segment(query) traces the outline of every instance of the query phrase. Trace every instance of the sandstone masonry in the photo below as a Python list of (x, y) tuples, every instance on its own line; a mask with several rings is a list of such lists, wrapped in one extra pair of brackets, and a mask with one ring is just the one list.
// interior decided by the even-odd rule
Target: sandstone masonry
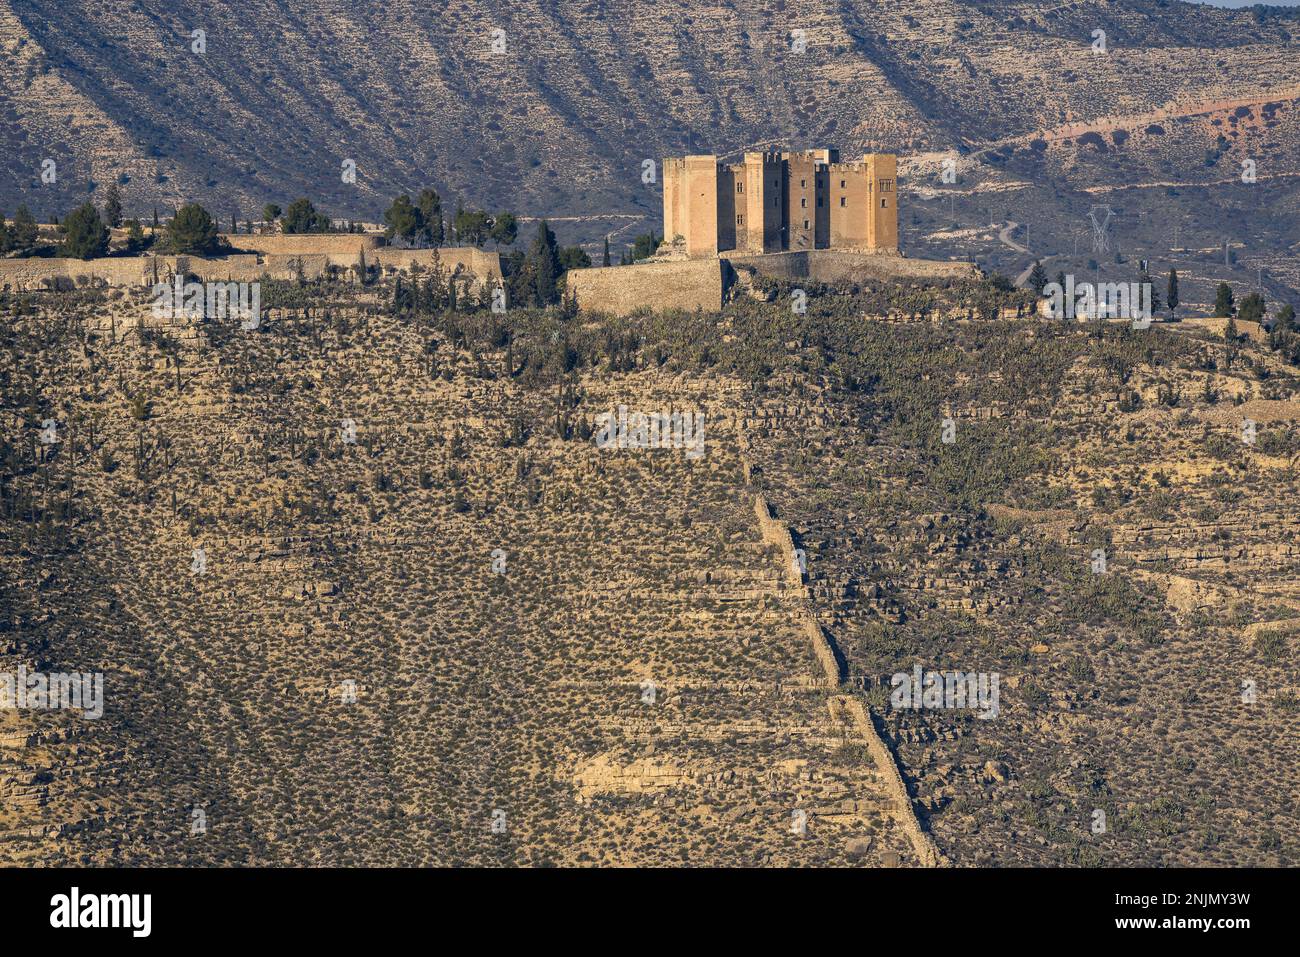
[(754, 255), (774, 252), (825, 249), (897, 253), (899, 245), (895, 154), (864, 154), (860, 161), (840, 163), (836, 150), (824, 149), (798, 152), (747, 152), (740, 164), (721, 164), (714, 155), (697, 155), (663, 160), (664, 241), (691, 258), (712, 257), (729, 250)]

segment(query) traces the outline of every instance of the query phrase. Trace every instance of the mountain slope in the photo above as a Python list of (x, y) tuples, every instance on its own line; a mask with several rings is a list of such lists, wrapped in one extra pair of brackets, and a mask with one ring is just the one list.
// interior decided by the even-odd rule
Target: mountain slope
[[(224, 214), (252, 215), (266, 199), (307, 193), (338, 215), (376, 215), (392, 194), (431, 182), (465, 201), (547, 215), (657, 209), (657, 196), (640, 183), (641, 159), (692, 150), (726, 152), (766, 143), (833, 143), (849, 153), (872, 146), (908, 152), (973, 144), (1115, 113), (1151, 111), (1173, 101), (1245, 97), (1300, 81), (1286, 19), (1257, 24), (1249, 15), (1162, 3), (1081, 3), (1043, 12), (1034, 4), (930, 0), (924, 3), (768, 3), (411, 2), (376, 11), (335, 0), (160, 3), (142, 0), (126, 8), (91, 0), (0, 2), (0, 47), (7, 75), (0, 135), (8, 161), (0, 172), (0, 201), (10, 208), (28, 195), (44, 155), (60, 162), (61, 182), (38, 195), (37, 203), (59, 213), (88, 189), (127, 175), (126, 194), (137, 205), (196, 196)], [(340, 164), (350, 157), (359, 166), (356, 186), (341, 182)], [(1107, 31), (1108, 55), (1090, 52), (1094, 29)], [(190, 51), (194, 29), (206, 31), (206, 53)], [(505, 54), (493, 53), (493, 30), (504, 30)], [(805, 31), (806, 53), (790, 48), (798, 30)]]

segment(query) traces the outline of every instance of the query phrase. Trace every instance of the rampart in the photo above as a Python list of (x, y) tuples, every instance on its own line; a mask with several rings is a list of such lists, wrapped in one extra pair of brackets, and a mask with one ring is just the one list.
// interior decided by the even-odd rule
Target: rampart
[(259, 264), (257, 255), (247, 254), (213, 259), (189, 256), (110, 257), (90, 260), (51, 258), (0, 259), (0, 290), (19, 292), (47, 289), (54, 285), (129, 287), (146, 286), (169, 280), (178, 273), (193, 275), (202, 281), (253, 281), (268, 269)]
[(449, 274), (469, 273), (480, 279), (493, 278), (500, 279), (502, 275), (499, 253), (471, 247), (447, 247), (436, 249), (401, 249), (382, 247), (366, 253), (367, 261), (386, 270), (398, 270), (408, 272), (416, 265), (426, 271), (432, 269), (436, 260)]
[(645, 263), (630, 266), (606, 267), (572, 270), (566, 274), (567, 289), (576, 295), (579, 307), (584, 310), (625, 316), (645, 306), (655, 310), (675, 309), (715, 311), (721, 309), (728, 284), (724, 279), (729, 268), (720, 259), (707, 259), (675, 262)]
[(748, 268), (763, 276), (788, 280), (805, 279), (828, 283), (844, 281), (884, 280), (904, 278), (974, 278), (979, 275), (976, 267), (968, 263), (906, 258), (895, 254), (854, 252), (831, 250), (806, 250), (753, 255), (722, 255), (735, 269)]
[[(132, 288), (167, 281), (178, 273), (191, 275), (202, 281), (255, 281), (264, 276), (280, 280), (319, 279), (332, 268), (350, 277), (349, 270), (360, 264), (363, 251), (368, 265), (408, 272), (414, 263), (431, 269), (436, 250), (399, 250), (374, 246), (374, 237), (319, 235), (303, 237), (247, 237), (240, 235), (232, 239), (254, 239), (260, 243), (282, 239), (308, 241), (285, 244), (290, 251), (271, 251), (274, 241), (264, 251), (240, 253), (222, 257), (159, 255), (107, 257), (88, 260), (54, 257), (0, 259), (0, 291), (22, 292), (43, 290), (59, 286)], [(501, 275), (499, 254), (470, 247), (450, 247), (436, 251), (447, 271), (471, 274), (480, 280)], [(350, 245), (335, 240), (350, 240)]]
[(368, 252), (381, 246), (383, 242), (380, 236), (351, 233), (339, 234), (317, 233), (267, 235), (253, 234), (221, 234), (233, 249), (245, 250), (263, 255), (325, 255), (331, 257), (335, 265), (353, 265), (363, 249)]

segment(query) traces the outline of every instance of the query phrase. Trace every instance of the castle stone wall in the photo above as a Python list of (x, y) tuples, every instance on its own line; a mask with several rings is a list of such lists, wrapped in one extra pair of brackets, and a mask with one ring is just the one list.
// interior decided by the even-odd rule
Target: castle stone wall
[[(151, 285), (180, 273), (192, 275), (201, 281), (255, 281), (264, 276), (280, 280), (315, 280), (326, 274), (330, 267), (347, 270), (358, 264), (364, 248), (368, 264), (408, 271), (414, 262), (431, 269), (435, 250), (399, 250), (374, 246), (373, 237), (317, 235), (304, 237), (246, 237), (259, 240), (304, 239), (308, 242), (284, 244), (294, 251), (233, 254), (225, 257), (159, 256), (109, 257), (87, 260), (53, 257), (0, 259), (0, 291), (23, 292), (49, 289), (52, 283), (75, 286), (128, 288)], [(499, 254), (470, 247), (452, 247), (436, 250), (444, 266), (451, 273), (461, 270), (481, 280), (502, 277)], [(351, 252), (339, 252), (349, 246), (335, 240), (351, 240)], [(321, 244), (312, 252), (311, 243)]]
[(771, 253), (759, 256), (723, 254), (723, 258), (735, 268), (751, 268), (760, 275), (778, 279), (808, 279), (819, 282), (862, 281), (877, 279), (920, 278), (975, 278), (979, 273), (970, 263), (910, 259), (886, 253), (855, 252), (827, 249), (796, 252)]
[(169, 280), (178, 273), (187, 273), (205, 281), (253, 281), (268, 270), (259, 265), (257, 255), (247, 254), (210, 259), (192, 256), (163, 256), (111, 257), (87, 260), (52, 257), (40, 257), (0, 260), (0, 289), (18, 292), (48, 289), (52, 282), (69, 283), (76, 286), (140, 287)]
[(566, 274), (567, 289), (576, 294), (578, 305), (582, 310), (624, 315), (646, 307), (656, 310), (672, 309), (716, 311), (721, 308), (726, 286), (724, 279), (725, 263), (718, 259), (713, 259), (572, 270)]
[(408, 250), (383, 247), (367, 253), (367, 261), (382, 268), (409, 271), (414, 264), (425, 270), (432, 270), (436, 261), (451, 275), (457, 272), (470, 273), (480, 280), (491, 278), (500, 279), (502, 275), (499, 254), (494, 251), (487, 251), (473, 247), (445, 247), (437, 249)]
[(223, 234), (222, 238), (229, 242), (233, 248), (254, 252), (264, 255), (313, 255), (320, 254), (347, 259), (348, 266), (355, 262), (362, 249), (369, 250), (379, 248), (383, 239), (377, 235), (354, 234), (331, 234), (309, 233), (268, 235), (248, 234)]

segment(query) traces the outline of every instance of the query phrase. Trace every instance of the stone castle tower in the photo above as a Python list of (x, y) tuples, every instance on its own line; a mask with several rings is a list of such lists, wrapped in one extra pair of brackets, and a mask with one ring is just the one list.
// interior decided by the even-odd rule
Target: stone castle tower
[(898, 221), (895, 154), (865, 154), (860, 161), (840, 163), (834, 149), (793, 152), (747, 152), (742, 163), (722, 165), (713, 154), (670, 158), (663, 160), (664, 241), (682, 240), (689, 258), (715, 257), (721, 252), (755, 254), (828, 248), (859, 251), (898, 252)]

